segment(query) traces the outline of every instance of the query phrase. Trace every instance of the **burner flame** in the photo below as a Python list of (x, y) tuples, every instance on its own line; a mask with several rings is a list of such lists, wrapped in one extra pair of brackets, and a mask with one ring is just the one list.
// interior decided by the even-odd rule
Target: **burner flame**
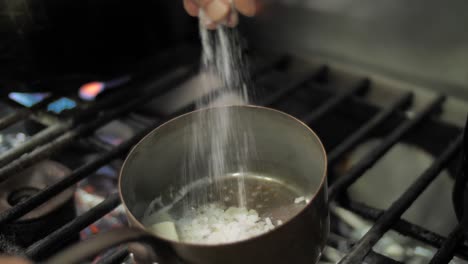
[(106, 87), (105, 83), (101, 82), (91, 82), (86, 84), (85, 84), (80, 88), (79, 93), (80, 98), (86, 101), (91, 101), (95, 99), (100, 93), (104, 91)]

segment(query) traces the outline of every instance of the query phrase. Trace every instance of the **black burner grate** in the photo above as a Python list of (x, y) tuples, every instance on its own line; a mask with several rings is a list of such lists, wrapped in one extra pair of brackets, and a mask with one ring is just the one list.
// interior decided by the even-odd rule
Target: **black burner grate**
[[(357, 81), (343, 92), (337, 93), (330, 83), (334, 71), (325, 66), (304, 74), (294, 74), (286, 71), (286, 65), (294, 59), (287, 57), (259, 60), (254, 66), (254, 81), (264, 94), (258, 104), (280, 109), (295, 115), (309, 125), (320, 127), (319, 123), (340, 121), (324, 121), (324, 117), (336, 111), (350, 111), (366, 113), (361, 122), (353, 131), (344, 131), (347, 137), (318, 133), (323, 138), (329, 153), (330, 172), (346, 154), (367, 139), (376, 134), (378, 130), (386, 131), (380, 144), (373, 149), (343, 176), (330, 175), (329, 197), (331, 201), (365, 218), (374, 222), (372, 228), (358, 241), (353, 245), (341, 263), (360, 263), (364, 260), (369, 263), (400, 263), (372, 251), (373, 247), (388, 230), (393, 230), (439, 249), (431, 263), (448, 263), (455, 255), (468, 260), (468, 248), (463, 243), (464, 239), (460, 225), (446, 238), (424, 228), (400, 219), (402, 215), (426, 188), (455, 158), (462, 144), (461, 128), (456, 127), (437, 121), (433, 117), (440, 112), (445, 99), (443, 95), (438, 96), (412, 117), (408, 118), (404, 111), (412, 106), (413, 93), (404, 93), (387, 107), (382, 110), (361, 97), (373, 89), (371, 80), (363, 79)], [(25, 168), (60, 152), (68, 147), (76, 140), (88, 137), (94, 131), (110, 121), (136, 110), (142, 105), (172, 89), (196, 73), (196, 68), (187, 63), (182, 70), (171, 70), (155, 79), (134, 83), (106, 96), (82, 110), (59, 120), (31, 138), (27, 143), (0, 154), (0, 182), (5, 181)], [(419, 127), (428, 123), (442, 127), (447, 127), (448, 133), (454, 140), (445, 144), (445, 148), (428, 169), (386, 210), (379, 210), (351, 200), (345, 197), (346, 190), (396, 144), (401, 141)], [(166, 120), (193, 108), (192, 105), (170, 116), (156, 116), (157, 121), (122, 144), (101, 154), (90, 162), (80, 165), (61, 181), (49, 186), (30, 198), (22, 201), (10, 209), (0, 213), (0, 226), (14, 221), (41, 205), (66, 189), (84, 179), (103, 166), (124, 156), (144, 135)], [(117, 207), (120, 202), (117, 194), (112, 194), (101, 203), (30, 246), (25, 251), (27, 256), (36, 260), (41, 260), (54, 254), (53, 248), (69, 237), (76, 234)], [(38, 114), (45, 106), (41, 104), (29, 109), (16, 107), (16, 111), (0, 119), (0, 130), (15, 123)], [(125, 250), (119, 250), (99, 262), (102, 263), (120, 263), (129, 253)], [(329, 244), (331, 248), (344, 238), (339, 235), (331, 234)], [(313, 95), (309, 101), (305, 98), (293, 99), (296, 93), (304, 93)], [(271, 83), (274, 76), (279, 77), (283, 82)], [(450, 200), (446, 206), (451, 206)]]

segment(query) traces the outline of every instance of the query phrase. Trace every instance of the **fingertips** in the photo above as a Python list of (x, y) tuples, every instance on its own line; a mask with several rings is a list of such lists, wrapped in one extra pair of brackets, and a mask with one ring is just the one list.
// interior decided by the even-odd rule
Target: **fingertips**
[(238, 25), (239, 19), (237, 12), (231, 12), (227, 19), (226, 25), (229, 27), (234, 27)]
[(256, 0), (234, 0), (234, 4), (235, 4), (237, 10), (241, 13), (246, 16), (253, 16), (256, 14), (257, 10), (257, 5)]
[[(199, 16), (200, 8), (203, 9), (205, 15), (200, 17), (204, 22), (205, 27), (211, 30), (216, 29), (218, 24), (223, 21), (225, 21), (222, 23), (229, 27), (236, 27), (239, 21), (238, 13), (231, 10), (231, 5), (230, 0), (183, 0), (184, 7), (189, 15), (194, 16)], [(248, 16), (253, 16), (256, 11), (256, 7), (255, 0), (233, 0), (237, 10), (241, 13)]]
[(227, 4), (222, 0), (214, 0), (203, 6), (203, 9), (208, 17), (214, 22), (219, 22), (225, 19), (229, 13), (230, 11), (230, 6)]
[(198, 16), (199, 10), (199, 8), (196, 2), (193, 1), (195, 0), (183, 0), (184, 7), (187, 12), (190, 16)]
[(218, 25), (215, 23), (210, 23), (205, 26), (208, 30), (215, 30), (216, 29)]

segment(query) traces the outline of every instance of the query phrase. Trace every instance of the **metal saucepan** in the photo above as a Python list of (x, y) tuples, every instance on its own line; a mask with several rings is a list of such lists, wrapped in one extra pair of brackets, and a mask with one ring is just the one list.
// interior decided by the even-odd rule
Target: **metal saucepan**
[[(326, 154), (323, 146), (316, 134), (307, 126), (291, 116), (276, 110), (253, 106), (225, 106), (200, 110), (180, 116), (160, 126), (138, 143), (128, 156), (121, 171), (119, 182), (120, 195), (132, 228), (117, 229), (81, 243), (51, 258), (48, 263), (77, 263), (105, 249), (125, 242), (144, 241), (157, 253), (159, 263), (227, 264), (254, 263), (282, 264), (287, 263), (316, 263), (321, 255), (329, 230), (329, 214), (327, 198), (327, 169)], [(159, 203), (169, 203), (172, 196), (169, 190), (176, 190), (182, 187), (183, 166), (190, 149), (187, 139), (190, 133), (200, 133), (201, 154), (196, 162), (194, 175), (200, 175), (197, 180), (206, 176), (209, 159), (204, 154), (209, 152), (210, 140), (218, 131), (207, 129), (208, 121), (223, 111), (229, 111), (233, 118), (232, 128), (249, 128), (256, 153), (245, 160), (236, 155), (240, 144), (228, 144), (226, 154), (228, 166), (235, 170), (239, 167), (235, 163), (244, 160), (249, 175), (258, 175), (258, 179), (270, 184), (281, 184), (295, 194), (288, 199), (277, 200), (276, 203), (290, 204), (296, 207), (294, 196), (307, 198), (300, 210), (292, 210), (287, 206), (276, 206), (265, 201), (264, 209), (255, 208), (256, 201), (249, 205), (258, 211), (260, 215), (268, 215), (284, 221), (272, 230), (248, 239), (222, 244), (198, 244), (177, 241), (151, 232), (145, 225), (145, 215), (154, 204), (155, 198), (160, 197)], [(199, 131), (193, 131), (194, 124), (200, 128), (206, 128)], [(236, 171), (232, 172), (231, 177), (235, 177)], [(270, 194), (273, 200), (276, 195)]]

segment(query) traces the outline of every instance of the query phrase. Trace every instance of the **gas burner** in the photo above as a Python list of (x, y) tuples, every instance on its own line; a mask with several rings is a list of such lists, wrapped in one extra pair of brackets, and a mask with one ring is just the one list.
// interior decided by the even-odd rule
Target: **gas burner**
[[(24, 248), (28, 247), (76, 217), (73, 197), (75, 190), (73, 185), (51, 199), (47, 203), (28, 212), (13, 222), (4, 224), (0, 230), (3, 240), (6, 247), (2, 250), (9, 251), (12, 247), (23, 252)], [(65, 175), (69, 174), (71, 170), (56, 162), (46, 160), (38, 163), (0, 184), (0, 213), (4, 214), (12, 211), (15, 207), (36, 196), (50, 185), (54, 184), (63, 180)], [(70, 237), (55, 249), (60, 249), (69, 244), (78, 240), (78, 236), (75, 235)]]
[[(314, 129), (325, 144), (329, 159), (329, 192), (332, 222), (328, 245), (323, 254), (322, 263), (362, 263), (419, 263), (428, 261), (461, 263), (461, 259), (468, 259), (468, 250), (460, 233), (460, 227), (451, 211), (452, 203), (450, 195), (457, 166), (456, 157), (462, 144), (462, 130), (468, 109), (468, 105), (439, 94), (421, 93), (410, 85), (374, 76), (368, 78), (335, 65), (327, 66), (290, 57), (264, 54), (253, 58), (253, 75), (258, 104), (281, 110), (295, 116)], [(0, 104), (8, 102), (12, 109), (4, 114), (0, 107), (0, 135), (20, 121), (31, 120), (39, 124), (23, 137), (15, 133), (8, 145), (9, 149), (0, 154), (0, 181), (7, 182), (29, 167), (39, 165), (41, 160), (52, 158), (62, 161), (70, 168), (59, 182), (50, 183), (48, 188), (27, 188), (12, 194), (9, 201), (19, 203), (0, 213), (0, 226), (12, 224), (40, 208), (50, 206), (60, 194), (79, 183), (75, 194), (80, 215), (60, 225), (57, 230), (48, 232), (24, 250), (24, 254), (35, 260), (43, 260), (57, 253), (55, 248), (72, 235), (80, 235), (85, 241), (92, 234), (124, 225), (119, 197), (115, 190), (121, 161), (132, 147), (145, 135), (166, 120), (194, 109), (194, 100), (207, 95), (196, 93), (200, 78), (194, 66), (198, 59), (173, 65), (157, 75), (146, 74), (144, 78), (135, 78), (118, 89), (103, 93), (95, 100), (84, 101), (77, 92), (82, 85), (75, 87), (75, 94), (65, 96), (77, 104), (71, 109), (58, 113), (47, 110), (49, 105), (65, 95), (52, 93), (50, 97), (30, 108), (12, 103), (7, 96), (0, 97)], [(129, 256), (128, 247), (122, 246), (99, 256), (99, 263), (120, 263)], [(181, 54), (169, 52), (159, 58), (158, 65), (167, 65)], [(102, 83), (91, 83), (84, 87), (91, 95), (101, 92)], [(433, 213), (439, 216), (440, 221), (431, 221)]]

